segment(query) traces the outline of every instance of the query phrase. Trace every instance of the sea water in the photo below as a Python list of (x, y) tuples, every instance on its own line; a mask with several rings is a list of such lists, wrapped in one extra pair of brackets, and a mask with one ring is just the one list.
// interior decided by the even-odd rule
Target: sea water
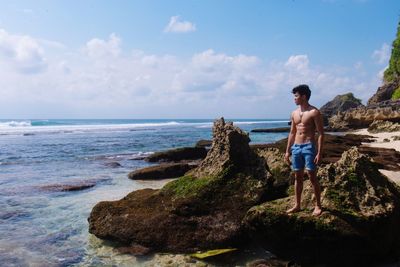
[[(154, 181), (135, 181), (128, 179), (127, 174), (136, 169), (151, 165), (142, 159), (151, 153), (178, 147), (193, 146), (199, 139), (212, 139), (212, 120), (0, 120), (0, 266), (140, 266), (154, 259), (150, 258), (143, 261), (132, 256), (119, 254), (110, 243), (103, 241), (88, 233), (88, 224), (87, 219), (94, 205), (100, 201), (120, 199), (132, 191), (145, 188), (160, 188), (170, 180)], [(252, 143), (270, 143), (286, 137), (288, 133), (250, 133), (252, 129), (284, 127), (288, 125), (287, 120), (228, 120), (249, 133)], [(92, 182), (95, 186), (84, 190), (74, 191), (57, 191), (58, 186), (79, 184)]]

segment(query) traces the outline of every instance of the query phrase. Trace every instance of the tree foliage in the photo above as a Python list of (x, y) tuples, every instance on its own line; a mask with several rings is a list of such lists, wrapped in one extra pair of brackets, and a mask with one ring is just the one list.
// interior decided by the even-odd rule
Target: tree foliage
[(391, 57), (389, 63), (389, 67), (385, 70), (384, 75), (384, 81), (386, 82), (390, 82), (396, 80), (400, 77), (400, 22), (398, 23), (396, 39), (393, 41), (392, 46)]

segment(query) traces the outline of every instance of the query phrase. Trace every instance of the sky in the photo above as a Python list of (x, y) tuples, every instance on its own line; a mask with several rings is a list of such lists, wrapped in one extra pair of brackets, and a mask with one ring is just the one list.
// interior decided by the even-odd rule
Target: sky
[(103, 0), (15, 1), (0, 1), (0, 119), (53, 119), (68, 118), (184, 119), (211, 119), (223, 116), (227, 118), (286, 119), (295, 106), (291, 89), (300, 84), (308, 84), (312, 92), (310, 103), (318, 108), (338, 95), (351, 92), (365, 103), (382, 83), (382, 74), (388, 63), (400, 16), (400, 1), (396, 0), (213, 0), (153, 0), (139, 1), (131, 0), (107, 1)]

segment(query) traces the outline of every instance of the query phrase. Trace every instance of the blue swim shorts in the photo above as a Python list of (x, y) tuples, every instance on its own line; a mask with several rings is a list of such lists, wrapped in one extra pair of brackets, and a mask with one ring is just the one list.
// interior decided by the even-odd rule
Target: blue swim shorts
[(310, 142), (309, 143), (299, 144), (293, 144), (291, 148), (292, 156), (292, 167), (293, 171), (297, 171), (301, 170), (305, 168), (308, 170), (312, 171), (316, 170), (316, 165), (314, 161), (316, 154), (316, 149), (314, 144)]

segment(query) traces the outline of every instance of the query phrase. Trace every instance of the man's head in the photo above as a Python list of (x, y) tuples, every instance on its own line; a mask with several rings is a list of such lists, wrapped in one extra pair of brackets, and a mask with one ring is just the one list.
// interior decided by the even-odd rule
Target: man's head
[(294, 95), (295, 99), (295, 103), (298, 105), (308, 102), (308, 99), (309, 101), (311, 95), (311, 91), (308, 86), (309, 85), (301, 84), (303, 85), (299, 85), (293, 88), (292, 92)]

